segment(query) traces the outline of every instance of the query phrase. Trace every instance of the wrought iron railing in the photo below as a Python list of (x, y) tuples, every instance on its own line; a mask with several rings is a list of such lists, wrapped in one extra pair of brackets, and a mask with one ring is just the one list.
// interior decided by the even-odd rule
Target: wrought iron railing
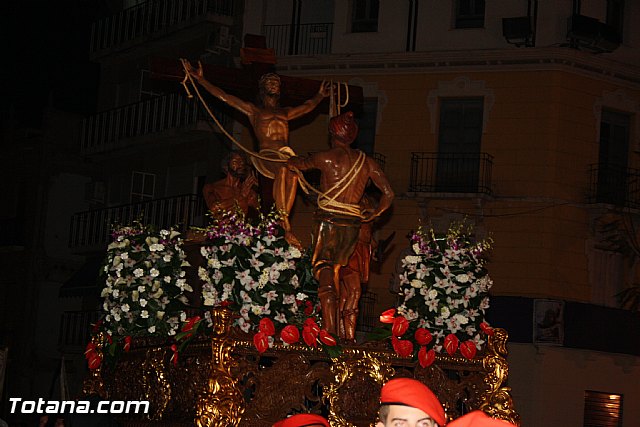
[(267, 46), (274, 49), (277, 56), (325, 54), (331, 52), (333, 23), (308, 23), (310, 24), (290, 25), (263, 25), (263, 34), (266, 38), (267, 42)]
[(374, 310), (377, 299), (377, 294), (373, 292), (362, 292), (359, 302), (359, 309), (357, 323), (357, 331), (370, 332), (374, 330), (379, 325), (379, 314), (376, 314)]
[(153, 225), (160, 228), (177, 227), (184, 232), (190, 226), (203, 226), (206, 209), (202, 197), (192, 194), (156, 199), (138, 203), (127, 204), (118, 206), (75, 213), (72, 217), (70, 227), (69, 247), (74, 249), (93, 248), (100, 245), (104, 246), (108, 243), (113, 224), (129, 225), (139, 220), (143, 224)]
[(628, 168), (606, 164), (593, 164), (589, 166), (589, 190), (588, 201), (591, 203), (605, 203), (620, 206), (636, 208), (640, 208), (640, 169)]
[[(100, 152), (115, 148), (126, 139), (196, 124), (200, 120), (210, 120), (198, 102), (180, 93), (172, 93), (105, 111), (85, 118), (82, 123), (80, 139), (82, 152), (86, 154)], [(227, 126), (231, 119), (226, 114), (216, 111), (216, 115), (223, 125)]]
[(418, 192), (465, 193), (475, 193), (490, 194), (493, 158), (490, 154), (482, 153), (449, 153), (427, 152), (412, 152), (409, 191)]
[(170, 27), (204, 17), (209, 13), (216, 15), (233, 16), (234, 12), (234, 0), (150, 0), (122, 11), (93, 23), (91, 33), (90, 52), (92, 53), (111, 48), (140, 37), (166, 30)]
[(102, 312), (95, 310), (85, 310), (83, 311), (65, 311), (61, 316), (60, 321), (58, 343), (61, 346), (84, 346), (89, 342), (92, 325), (98, 321), (102, 315)]

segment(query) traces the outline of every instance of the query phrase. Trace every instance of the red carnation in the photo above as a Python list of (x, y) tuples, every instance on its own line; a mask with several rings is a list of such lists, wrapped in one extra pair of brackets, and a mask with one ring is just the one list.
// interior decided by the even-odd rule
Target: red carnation
[(298, 329), (294, 325), (289, 325), (284, 327), (280, 333), (280, 337), (282, 341), (288, 344), (292, 344), (298, 342), (300, 338), (300, 334)]
[(306, 316), (310, 316), (313, 312), (313, 305), (308, 299), (305, 304), (304, 313)]
[(422, 346), (419, 351), (418, 354), (418, 358), (421, 368), (425, 368), (431, 365), (435, 360), (435, 356), (436, 356), (435, 352), (432, 348), (428, 351), (427, 352), (426, 347)]
[(178, 362), (179, 352), (178, 354), (178, 349), (176, 345), (177, 344), (174, 344), (170, 347), (173, 353), (171, 358), (170, 361), (174, 364), (172, 365), (177, 366)]
[(404, 357), (408, 357), (412, 355), (413, 351), (413, 343), (408, 340), (401, 340), (393, 337), (392, 342), (393, 347), (395, 351), (399, 356)]
[(380, 322), (383, 323), (388, 324), (393, 323), (396, 311), (394, 307), (383, 312), (380, 316)]
[(409, 323), (407, 319), (403, 316), (399, 316), (394, 319), (392, 327), (392, 334), (397, 337), (401, 337), (407, 330), (409, 326)]
[(89, 354), (88, 361), (88, 367), (90, 370), (94, 370), (98, 368), (100, 366), (102, 358), (95, 352)]
[(259, 352), (260, 353), (261, 353), (265, 352), (269, 345), (268, 340), (268, 336), (263, 332), (259, 332), (254, 335), (253, 339), (254, 345)]
[(468, 359), (472, 359), (475, 357), (477, 349), (474, 341), (470, 340), (460, 343), (459, 349), (460, 348), (461, 353), (464, 357)]
[(415, 338), (416, 341), (419, 345), (424, 346), (428, 345), (432, 340), (432, 335), (428, 329), (424, 328), (418, 328), (414, 334)]
[(272, 321), (268, 318), (264, 318), (260, 320), (259, 324), (259, 328), (260, 332), (262, 332), (267, 336), (273, 336), (275, 333), (275, 327)]
[(86, 360), (87, 359), (89, 359), (89, 354), (91, 353), (95, 353), (96, 349), (96, 345), (92, 342), (89, 342), (86, 347), (84, 352)]
[(310, 346), (315, 347), (317, 346), (317, 333), (310, 327), (305, 325), (303, 328), (302, 336), (305, 343)]
[(316, 335), (320, 330), (320, 328), (313, 318), (307, 318), (304, 323), (304, 327), (308, 327), (312, 329)]
[(330, 333), (325, 330), (320, 330), (319, 335), (319, 337), (322, 343), (329, 346), (333, 346), (337, 345), (337, 341), (336, 340)]
[(453, 355), (456, 351), (458, 348), (459, 341), (457, 337), (453, 334), (450, 334), (445, 337), (444, 341), (444, 345), (445, 349), (449, 355)]
[(480, 325), (480, 329), (487, 335), (489, 336), (493, 336), (495, 332), (493, 328), (486, 322), (482, 322)]

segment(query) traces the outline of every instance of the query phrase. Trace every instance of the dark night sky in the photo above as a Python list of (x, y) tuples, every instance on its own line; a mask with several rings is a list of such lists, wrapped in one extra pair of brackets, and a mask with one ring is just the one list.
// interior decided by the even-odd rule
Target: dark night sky
[(14, 124), (39, 127), (42, 108), (51, 102), (54, 108), (81, 113), (91, 113), (95, 107), (95, 98), (98, 67), (88, 61), (88, 48), (91, 22), (99, 16), (108, 13), (100, 0), (68, 0), (54, 1), (34, 0), (2, 1), (2, 39), (6, 41), (5, 59), (0, 76), (3, 114), (13, 109)]

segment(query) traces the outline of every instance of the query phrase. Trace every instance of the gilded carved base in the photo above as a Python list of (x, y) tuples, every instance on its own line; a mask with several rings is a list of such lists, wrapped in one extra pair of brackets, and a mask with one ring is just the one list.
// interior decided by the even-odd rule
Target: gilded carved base
[[(389, 378), (401, 376), (417, 378), (431, 387), (445, 406), (449, 418), (454, 418), (473, 409), (481, 409), (493, 417), (507, 420), (519, 426), (520, 420), (514, 407), (509, 388), (504, 386), (508, 373), (506, 357), (507, 331), (496, 329), (485, 350), (473, 360), (440, 354), (433, 365), (423, 370), (414, 360), (398, 358), (381, 343), (357, 347), (346, 347), (340, 357), (332, 360), (323, 352), (306, 347), (277, 345), (260, 356), (248, 337), (223, 330), (211, 339), (195, 341), (182, 353), (177, 367), (170, 362), (171, 354), (167, 346), (160, 347), (155, 340), (137, 341), (130, 352), (120, 359), (115, 370), (104, 369), (99, 375), (109, 399), (128, 400), (150, 399), (152, 411), (148, 419), (155, 420), (162, 419), (163, 425), (270, 427), (274, 422), (294, 413), (311, 412), (322, 414), (330, 420), (332, 426), (368, 427), (376, 421), (380, 387)], [(123, 420), (125, 425), (145, 426), (144, 419)], [(97, 383), (95, 375), (90, 382)]]

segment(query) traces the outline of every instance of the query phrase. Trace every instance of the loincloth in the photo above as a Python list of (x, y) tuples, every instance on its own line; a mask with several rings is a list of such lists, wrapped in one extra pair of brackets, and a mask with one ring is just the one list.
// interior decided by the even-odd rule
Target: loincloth
[[(256, 170), (262, 175), (271, 179), (275, 179), (276, 172), (282, 167), (286, 166), (286, 163), (280, 162), (276, 162), (265, 160), (252, 156), (251, 160)], [(258, 152), (263, 157), (272, 158), (275, 160), (288, 159), (296, 155), (293, 149), (288, 146), (283, 146), (276, 150), (272, 149), (263, 149)]]
[(319, 211), (315, 216), (314, 251), (312, 261), (314, 275), (317, 279), (317, 274), (319, 270), (325, 267), (339, 265), (343, 266), (347, 265), (358, 241), (361, 222), (359, 218), (350, 216), (345, 216), (329, 215)]
[(356, 244), (353, 252), (346, 267), (352, 271), (359, 274), (361, 283), (368, 283), (369, 279), (370, 263), (372, 252), (372, 245), (370, 241), (365, 241), (359, 240)]

